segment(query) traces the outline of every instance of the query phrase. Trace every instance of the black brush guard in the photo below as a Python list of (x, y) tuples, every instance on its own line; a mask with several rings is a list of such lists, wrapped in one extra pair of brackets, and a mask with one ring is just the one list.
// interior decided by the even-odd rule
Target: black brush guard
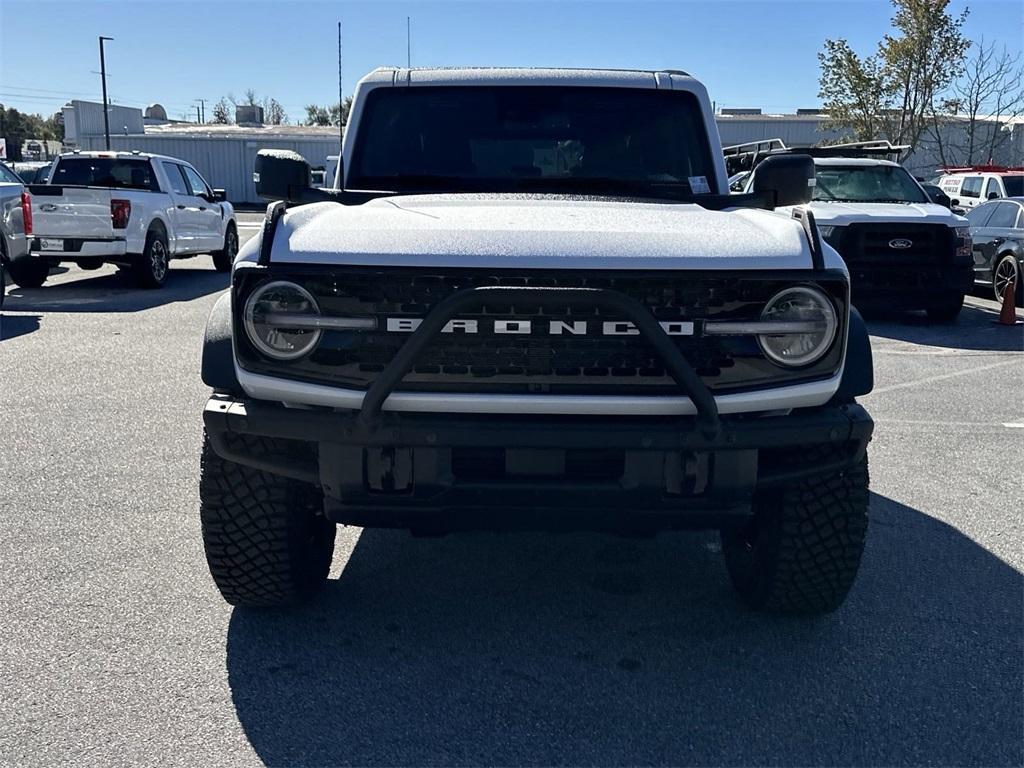
[(716, 403), (711, 392), (647, 308), (638, 301), (617, 291), (606, 289), (559, 287), (501, 287), (479, 286), (456, 292), (437, 304), (374, 382), (365, 395), (359, 418), (366, 425), (372, 425), (378, 417), (387, 398), (399, 385), (404, 377), (415, 365), (418, 357), (433, 339), (460, 312), (485, 304), (489, 301), (511, 303), (521, 302), (539, 306), (564, 306), (568, 301), (574, 306), (616, 311), (634, 324), (641, 335), (646, 337), (663, 359), (665, 366), (681, 389), (694, 403), (697, 412), (696, 423), (701, 432), (711, 440), (719, 433), (720, 423)]

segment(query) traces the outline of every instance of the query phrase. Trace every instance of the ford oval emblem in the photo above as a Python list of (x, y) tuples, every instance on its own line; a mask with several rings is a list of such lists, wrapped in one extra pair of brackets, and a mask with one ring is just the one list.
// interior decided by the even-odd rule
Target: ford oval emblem
[(911, 240), (903, 238), (899, 238), (890, 240), (888, 244), (890, 248), (897, 249), (905, 249), (909, 248), (914, 244)]

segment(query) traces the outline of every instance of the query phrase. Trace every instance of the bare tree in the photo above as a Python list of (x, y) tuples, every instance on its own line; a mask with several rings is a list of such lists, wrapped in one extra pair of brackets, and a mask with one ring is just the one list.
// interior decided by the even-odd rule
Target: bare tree
[(973, 165), (991, 162), (999, 149), (1013, 136), (1004, 127), (1011, 121), (1024, 115), (1024, 61), (1020, 55), (981, 39), (974, 46), (963, 73), (950, 87), (932, 111), (927, 140), (934, 147), (944, 165)]
[(282, 105), (274, 98), (269, 97), (263, 100), (264, 117), (265, 122), (271, 125), (280, 125), (288, 123), (288, 117)]
[(232, 121), (232, 111), (227, 99), (223, 97), (213, 106), (212, 113), (212, 118), (211, 122), (217, 124), (230, 124)]

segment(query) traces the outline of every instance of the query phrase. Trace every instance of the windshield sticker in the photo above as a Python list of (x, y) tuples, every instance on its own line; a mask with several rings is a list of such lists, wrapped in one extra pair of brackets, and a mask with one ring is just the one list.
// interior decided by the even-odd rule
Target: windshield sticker
[(690, 176), (688, 179), (690, 188), (692, 194), (709, 194), (711, 191), (705, 176)]

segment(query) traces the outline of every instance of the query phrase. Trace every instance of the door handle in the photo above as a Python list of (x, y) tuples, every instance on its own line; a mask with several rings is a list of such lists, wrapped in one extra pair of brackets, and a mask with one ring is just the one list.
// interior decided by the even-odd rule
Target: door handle
[(180, 210), (185, 210), (186, 208), (186, 206), (181, 204), (179, 204), (175, 207)]
[(199, 206), (199, 210), (201, 211), (205, 211), (206, 209), (206, 207), (204, 206)]

